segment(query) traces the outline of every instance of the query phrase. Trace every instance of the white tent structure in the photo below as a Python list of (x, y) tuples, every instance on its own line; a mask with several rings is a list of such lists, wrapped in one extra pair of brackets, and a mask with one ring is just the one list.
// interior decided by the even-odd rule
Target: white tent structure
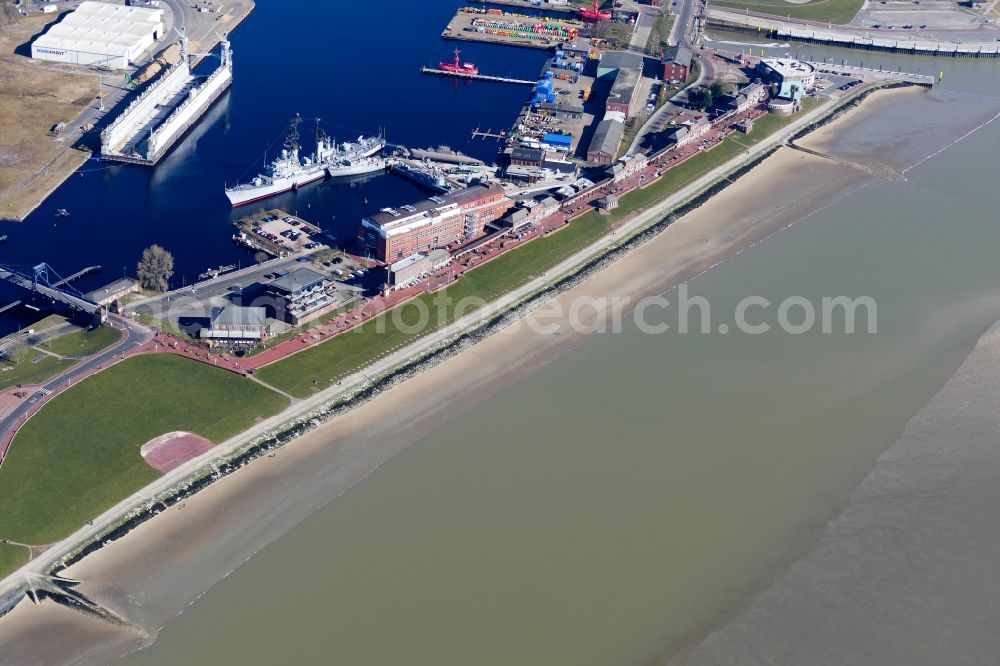
[(32, 58), (85, 65), (103, 65), (120, 69), (126, 68), (137, 57), (163, 35), (162, 9), (126, 6), (86, 0), (74, 11), (35, 40), (31, 45)]

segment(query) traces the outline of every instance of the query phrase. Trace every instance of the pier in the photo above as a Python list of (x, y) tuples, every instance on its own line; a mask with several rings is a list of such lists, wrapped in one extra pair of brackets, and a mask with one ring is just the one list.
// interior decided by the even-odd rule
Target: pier
[(508, 137), (505, 133), (495, 133), (490, 129), (486, 131), (481, 131), (478, 127), (470, 133), (472, 139), (480, 138), (482, 139), (493, 138), (500, 141)]
[(426, 66), (421, 66), (421, 72), (425, 74), (448, 76), (465, 79), (488, 81), (492, 82), (531, 86), (535, 85), (536, 81), (497, 76), (480, 74), (475, 74), (460, 72), (455, 72), (443, 70)]
[(71, 283), (93, 272), (98, 272), (101, 270), (101, 266), (97, 265), (98, 266), (89, 266), (65, 278), (63, 278), (52, 284), (51, 286), (55, 288), (59, 288)]

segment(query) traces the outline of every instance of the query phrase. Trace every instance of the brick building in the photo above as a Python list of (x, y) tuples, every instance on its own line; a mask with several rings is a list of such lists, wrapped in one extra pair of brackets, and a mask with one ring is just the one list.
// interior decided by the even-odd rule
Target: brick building
[(664, 71), (663, 76), (663, 80), (667, 82), (684, 82), (687, 78), (690, 72), (692, 57), (692, 52), (688, 49), (682, 46), (674, 46), (666, 49), (662, 60)]
[(451, 193), (434, 197), (411, 205), (383, 209), (378, 213), (363, 219), (358, 231), (358, 243), (362, 250), (383, 262), (392, 263), (405, 257), (473, 239), (483, 234), (486, 225), (500, 218), (513, 204), (505, 195), (502, 187), (497, 184), (476, 185)]

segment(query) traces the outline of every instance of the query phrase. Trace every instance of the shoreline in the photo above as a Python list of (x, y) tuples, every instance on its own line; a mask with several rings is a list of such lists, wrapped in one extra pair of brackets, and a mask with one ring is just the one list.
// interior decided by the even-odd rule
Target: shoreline
[[(277, 447), (314, 428), (318, 422), (354, 409), (380, 393), (426, 368), (428, 363), (436, 364), (518, 318), (523, 311), (571, 287), (655, 237), (673, 223), (674, 219), (697, 209), (771, 156), (782, 143), (823, 125), (826, 118), (856, 106), (876, 91), (895, 85), (861, 89), (849, 98), (822, 105), (756, 146), (758, 154), (743, 155), (709, 172), (678, 192), (637, 215), (616, 233), (631, 234), (624, 243), (607, 235), (550, 271), (558, 276), (554, 282), (542, 277), (498, 299), (488, 307), (416, 343), (420, 350), (404, 349), (402, 353), (386, 359), (376, 371), (368, 373), (375, 381), (355, 377), (340, 389), (318, 394), (241, 435), (183, 466), (138, 493), (108, 511), (101, 519), (112, 513), (123, 517), (110, 529), (99, 531), (82, 546), (62, 549), (54, 548), (22, 567), (39, 571), (36, 563), (41, 560), (50, 561), (42, 570), (51, 573), (98, 549), (111, 538), (123, 534), (140, 522), (156, 514), (159, 505), (169, 506)], [(9, 577), (0, 582), (0, 609), (5, 608), (10, 596)], [(57, 550), (65, 553), (54, 559), (50, 553)], [(133, 505), (127, 510), (122, 510), (125, 503)], [(74, 540), (72, 534), (64, 543)]]
[[(122, 589), (150, 588), (142, 609), (129, 608), (143, 615), (160, 595), (173, 595), (178, 586), (191, 585), (190, 598), (196, 598), (214, 583), (200, 566), (186, 558), (203, 558), (220, 567), (215, 577), (222, 578), (247, 560), (246, 553), (235, 553), (222, 565), (217, 541), (245, 539), (247, 515), (255, 512), (247, 503), (267, 506), (268, 522), (283, 524), (263, 530), (252, 551), (256, 552), (291, 529), (318, 508), (344, 494), (414, 442), (468, 408), (583, 343), (588, 337), (563, 327), (559, 335), (541, 336), (524, 326), (504, 328), (478, 344), (476, 358), (459, 353), (384, 392), (363, 405), (300, 436), (293, 447), (283, 447), (232, 475), (228, 483), (212, 484), (179, 506), (166, 510), (92, 556), (74, 564), (66, 574), (84, 581), (81, 590), (122, 612), (131, 605), (123, 596)], [(660, 234), (630, 254), (628, 261), (618, 261), (552, 299), (564, 303), (578, 297), (660, 293), (756, 245), (802, 218), (816, 198), (830, 199), (868, 179), (867, 174), (784, 149), (759, 171), (739, 180), (718, 198), (720, 206), (731, 207), (737, 214), (709, 229), (703, 221), (712, 219), (714, 206), (677, 222), (672, 234)], [(770, 192), (760, 182), (774, 182), (773, 171), (789, 172), (815, 168), (828, 177), (811, 191), (802, 192), (796, 206), (775, 206), (761, 217), (759, 208)], [(52, 603), (39, 608), (22, 603), (8, 619), (14, 622), (0, 626), (0, 637), (6, 632), (26, 637), (47, 625), (43, 618), (67, 617), (64, 609)], [(154, 618), (139, 618), (141, 632), (118, 633), (114, 648), (127, 651), (144, 647), (174, 615), (161, 609)], [(316, 506), (303, 511), (296, 498), (288, 499), (284, 478), (331, 494), (318, 500)], [(79, 623), (104, 636), (106, 626), (81, 617)], [(294, 517), (284, 523), (286, 509), (274, 509), (274, 503), (295, 505)], [(544, 304), (526, 316), (540, 320), (547, 316)], [(170, 599), (161, 605), (187, 607), (186, 599)], [(177, 580), (162, 580), (158, 571), (176, 572)], [(666, 266), (661, 258), (666, 251), (678, 260)], [(185, 544), (180, 549), (162, 548), (176, 539)], [(757, 215), (749, 225), (744, 214)]]
[[(158, 515), (197, 492), (228, 485), (210, 483), (247, 465), (253, 460), (274, 450), (293, 439), (306, 439), (330, 425), (319, 423), (335, 415), (348, 417), (385, 394), (412, 383), (402, 381), (416, 375), (423, 376), (463, 355), (457, 353), (473, 345), (495, 344), (509, 324), (554, 297), (558, 298), (587, 282), (608, 282), (615, 269), (629, 263), (615, 261), (623, 256), (638, 254), (655, 238), (673, 239), (672, 235), (661, 235), (662, 231), (675, 223), (674, 218), (694, 211), (730, 188), (745, 186), (748, 179), (740, 178), (733, 184), (717, 181), (717, 172), (746, 175), (770, 159), (814, 160), (828, 164), (821, 158), (796, 155), (797, 151), (782, 151), (773, 145), (783, 143), (782, 136), (789, 132), (803, 133), (796, 123), (763, 142), (757, 156), (740, 166), (745, 157), (714, 170), (680, 192), (637, 216), (631, 237), (621, 245), (606, 237), (587, 250), (596, 256), (577, 262), (574, 270), (557, 273), (561, 278), (528, 295), (512, 294), (513, 300), (508, 306), (482, 314), (474, 327), (458, 326), (459, 334), (445, 334), (444, 345), (428, 350), (389, 371), (377, 384), (348, 386), (339, 402), (330, 402), (331, 396), (323, 396), (321, 401), (291, 418), (286, 413), (282, 418), (284, 425), (278, 432), (258, 437), (244, 437), (243, 445), (194, 461), (203, 473), (193, 479), (185, 468), (186, 481), (176, 478), (167, 493), (153, 502), (138, 502), (141, 508), (112, 530), (99, 533), (70, 554), (50, 560), (49, 570), (68, 566), (135, 530)], [(678, 281), (704, 271), (725, 258), (743, 251), (784, 226), (769, 228), (765, 227), (754, 234), (747, 228), (739, 239), (732, 237), (708, 259), (676, 268), (673, 278)], [(839, 104), (829, 103), (804, 116), (799, 123), (817, 117), (808, 128), (852, 102), (852, 98)], [(689, 195), (689, 188), (700, 192), (659, 220), (659, 209)], [(213, 464), (211, 473), (204, 465), (210, 459), (224, 456), (236, 459)], [(645, 275), (633, 275), (624, 284), (635, 290), (639, 279), (651, 279)], [(864, 96), (851, 105), (855, 106), (875, 90), (863, 90), (854, 97)], [(688, 229), (688, 235), (710, 231)], [(616, 289), (623, 285), (611, 283), (607, 288)], [(485, 375), (480, 382), (488, 382), (490, 375)]]

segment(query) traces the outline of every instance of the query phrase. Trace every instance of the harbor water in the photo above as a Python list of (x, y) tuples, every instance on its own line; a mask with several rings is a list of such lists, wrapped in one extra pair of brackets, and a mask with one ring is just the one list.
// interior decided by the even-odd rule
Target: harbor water
[[(283, 208), (333, 232), (344, 245), (351, 247), (360, 218), (387, 206), (398, 206), (431, 194), (398, 176), (386, 175), (358, 183), (324, 182), (234, 210), (224, 195), (224, 186), (249, 181), (280, 148), (290, 118), (299, 112), (304, 119), (301, 129), (304, 154), (312, 151), (313, 119), (319, 118), (325, 131), (342, 142), (385, 130), (388, 142), (415, 148), (445, 145), (493, 164), (500, 146), (495, 140), (470, 140), (473, 129), (508, 129), (528, 95), (527, 87), (463, 81), (424, 75), (418, 69), (452, 59), (453, 44), (438, 37), (457, 5), (450, 0), (398, 4), (385, 14), (373, 14), (365, 3), (263, 2), (231, 36), (234, 55), (234, 85), (154, 169), (90, 161), (44, 202), (24, 223), (3, 225), (9, 240), (0, 245), (0, 263), (29, 267), (44, 261), (66, 276), (86, 266), (100, 265), (104, 270), (74, 285), (86, 292), (126, 274), (132, 274), (143, 249), (156, 242), (173, 253), (175, 261), (174, 287), (192, 283), (208, 267), (253, 262), (253, 255), (231, 243), (233, 220), (271, 206)], [(475, 62), (483, 72), (531, 80), (538, 76), (547, 54), (536, 50), (461, 43), (463, 59)], [(18, 326), (18, 322), (0, 320), (0, 334)], [(56, 217), (58, 209), (67, 209), (70, 217)], [(210, 70), (218, 61), (204, 63)]]

